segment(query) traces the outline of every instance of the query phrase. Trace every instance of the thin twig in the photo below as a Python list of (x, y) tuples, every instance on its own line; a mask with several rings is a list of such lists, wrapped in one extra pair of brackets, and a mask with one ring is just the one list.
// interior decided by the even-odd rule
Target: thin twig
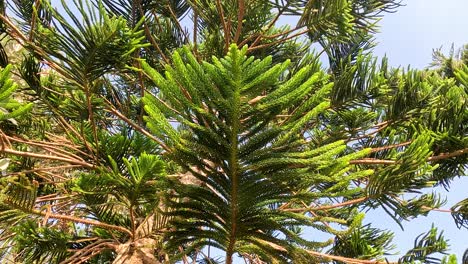
[(347, 140), (347, 142), (354, 141), (369, 137), (376, 134), (380, 132), (384, 129), (390, 124), (388, 123), (383, 124), (382, 126), (375, 130), (371, 132), (358, 137)]
[(466, 154), (468, 154), (468, 148), (464, 148), (453, 152), (440, 154), (436, 156), (429, 157), (428, 160), (430, 161), (434, 161), (451, 158), (454, 157)]
[(91, 169), (96, 169), (95, 165), (82, 161), (73, 159), (55, 156), (27, 152), (19, 151), (5, 148), (1, 151), (4, 153), (20, 156), (27, 157), (53, 160), (66, 162), (72, 164), (79, 165), (86, 168)]
[(357, 164), (355, 165), (362, 164), (374, 164), (378, 165), (378, 164), (382, 165), (389, 164), (394, 164), (397, 162), (394, 160), (388, 160), (369, 158), (365, 158), (363, 159), (353, 160), (349, 161), (349, 164)]
[(406, 146), (412, 143), (412, 141), (407, 141), (402, 143), (390, 145), (371, 149), (371, 153), (373, 153), (385, 150), (399, 147)]
[(175, 23), (178, 28), (182, 33), (184, 36), (184, 42), (187, 43), (189, 42), (189, 36), (188, 36), (186, 31), (184, 31), (183, 27), (181, 25), (174, 11), (170, 5), (168, 4), (167, 6), (172, 17)]
[(334, 260), (339, 261), (350, 264), (390, 264), (390, 262), (386, 262), (375, 260), (363, 260), (338, 256), (322, 253), (309, 250), (306, 250), (307, 253), (314, 256), (329, 260)]
[(307, 29), (300, 32), (284, 38), (279, 40), (268, 43), (261, 45), (249, 47), (248, 51), (253, 51), (259, 49), (266, 48), (275, 45), (279, 44), (286, 41), (300, 36), (310, 31), (311, 30)]
[(221, 22), (223, 29), (224, 33), (225, 45), (225, 50), (226, 52), (229, 48), (231, 35), (230, 37), (230, 31), (227, 26), (226, 21), (225, 15), (224, 14), (224, 10), (221, 4), (220, 0), (216, 0), (216, 4), (217, 10), (220, 15)]
[(30, 212), (33, 214), (41, 216), (47, 216), (52, 219), (62, 220), (89, 225), (100, 227), (107, 229), (115, 230), (129, 234), (131, 237), (132, 233), (130, 230), (129, 230), (121, 226), (118, 226), (104, 223), (94, 220), (80, 218), (72, 216), (57, 214), (44, 212), (37, 210), (31, 210)]
[(365, 201), (369, 199), (368, 197), (362, 197), (360, 198), (359, 198), (340, 203), (331, 205), (314, 207), (310, 207), (308, 206), (304, 208), (298, 208), (284, 209), (284, 211), (295, 212), (311, 212), (315, 211), (328, 210), (332, 209), (346, 206), (360, 203)]
[(245, 5), (244, 0), (238, 0), (238, 19), (236, 31), (234, 38), (234, 43), (235, 41), (236, 45), (240, 37), (242, 30), (243, 21), (245, 12)]
[(268, 32), (275, 24), (287, 8), (289, 5), (289, 1), (276, 15), (274, 19), (268, 24), (264, 30), (261, 31), (263, 32), (257, 35), (252, 35), (247, 38), (238, 45), (241, 47), (244, 45), (254, 37), (257, 36), (252, 45), (256, 45), (261, 39), (263, 37), (264, 37), (263, 33), (266, 32)]
[(47, 167), (37, 168), (29, 170), (24, 171), (7, 173), (7, 174), (3, 176), (11, 176), (21, 174), (27, 174), (36, 172), (41, 171), (54, 170), (61, 169), (65, 169), (81, 167), (81, 165), (65, 165), (63, 166), (59, 166)]
[[(147, 38), (155, 49), (158, 51), (161, 56), (161, 57), (166, 64), (169, 64), (170, 62), (168, 58), (165, 55), (158, 44), (153, 37), (149, 28), (146, 21), (143, 22), (144, 27), (144, 31)], [(158, 18), (154, 18), (156, 19), (157, 22), (158, 20)]]
[[(428, 156), (427, 161), (436, 161), (446, 159), (463, 155), (468, 153), (468, 148), (464, 148), (459, 150), (448, 153), (441, 154), (436, 156), (429, 157)], [(394, 160), (375, 159), (373, 158), (363, 158), (365, 159), (352, 160), (348, 163), (353, 164), (383, 164), (381, 165), (388, 164), (394, 164), (398, 162)]]
[(193, 51), (198, 60), (199, 59), (198, 50), (198, 14), (197, 10), (194, 9), (193, 12), (193, 44), (194, 46)]
[(27, 144), (27, 145), (39, 147), (50, 152), (62, 157), (70, 157), (74, 158), (78, 160), (84, 161), (85, 160), (78, 156), (63, 149), (54, 146), (48, 142), (40, 142), (21, 139), (21, 138), (5, 136), (10, 140), (16, 142)]
[(108, 110), (122, 120), (144, 135), (156, 142), (165, 150), (168, 152), (172, 152), (170, 148), (161, 140), (157, 138), (150, 133), (142, 127), (137, 124), (122, 114), (116, 109), (107, 101), (108, 106)]

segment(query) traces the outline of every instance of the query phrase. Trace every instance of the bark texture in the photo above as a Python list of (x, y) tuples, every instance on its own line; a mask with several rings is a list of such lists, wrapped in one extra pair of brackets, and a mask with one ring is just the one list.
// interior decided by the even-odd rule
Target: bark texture
[(155, 246), (158, 242), (156, 240), (149, 238), (143, 238), (132, 242), (131, 241), (124, 244), (120, 244), (116, 249), (117, 256), (113, 263), (114, 264), (157, 264), (161, 263), (155, 256)]

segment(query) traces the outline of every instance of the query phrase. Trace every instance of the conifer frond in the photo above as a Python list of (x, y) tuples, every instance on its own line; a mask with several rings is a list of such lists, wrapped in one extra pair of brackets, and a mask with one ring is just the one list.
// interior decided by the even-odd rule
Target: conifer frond
[(8, 119), (17, 117), (23, 115), (31, 109), (34, 103), (23, 104), (14, 99), (12, 95), (16, 90), (18, 86), (11, 78), (10, 69), (11, 71), (11, 65), (7, 65), (5, 68), (0, 71), (0, 122)]
[(82, 174), (76, 181), (75, 191), (81, 194), (83, 201), (88, 207), (84, 209), (98, 219), (104, 222), (122, 225), (126, 226), (130, 224), (130, 215), (129, 211), (136, 210), (137, 215), (146, 215), (147, 210), (153, 210), (158, 204), (161, 197), (157, 194), (162, 191), (166, 181), (163, 176), (164, 170), (162, 161), (154, 155), (143, 153), (139, 157), (128, 160), (124, 157), (121, 161), (125, 166), (125, 170), (120, 166), (109, 156), (110, 161), (113, 165), (113, 171), (109, 172), (103, 172), (99, 175), (93, 174)]
[(403, 257), (399, 259), (398, 263), (412, 263), (415, 261), (421, 261), (424, 263), (435, 264), (440, 263), (440, 259), (429, 256), (435, 253), (445, 253), (448, 248), (448, 244), (443, 236), (442, 232), (438, 233), (438, 229), (436, 227), (432, 226), (431, 230), (424, 234), (419, 235), (415, 240), (414, 244), (414, 248), (408, 251)]
[[(283, 261), (292, 257), (296, 244), (304, 246), (316, 244), (305, 240), (282, 226), (296, 227), (306, 225), (334, 234), (344, 234), (359, 226), (363, 216), (357, 216), (349, 221), (334, 217), (310, 218), (298, 213), (282, 211), (276, 206), (292, 202), (297, 198), (315, 199), (323, 194), (343, 196), (351, 181), (368, 175), (372, 171), (351, 173), (350, 160), (366, 155), (367, 151), (344, 155), (345, 146), (343, 141), (338, 142), (315, 149), (301, 148), (298, 142), (302, 142), (300, 130), (329, 109), (329, 104), (325, 98), (332, 89), (326, 74), (313, 67), (305, 67), (286, 80), (281, 78), (289, 63), (271, 65), (271, 58), (256, 60), (246, 56), (247, 47), (239, 49), (233, 44), (224, 58), (212, 58), (213, 63), (204, 62), (200, 64), (187, 49), (175, 53), (173, 57), (174, 65), (166, 68), (165, 77), (143, 62), (143, 68), (156, 85), (160, 96), (166, 100), (164, 104), (148, 93), (143, 99), (147, 114), (147, 126), (172, 149), (169, 156), (192, 173), (199, 183), (192, 182), (179, 187), (171, 203), (174, 229), (168, 233), (169, 246), (192, 245), (211, 245), (226, 251), (228, 259), (234, 252), (255, 253), (268, 257), (264, 261)], [(317, 175), (329, 178), (333, 184), (310, 196), (306, 190), (313, 188)], [(293, 114), (279, 125), (275, 116), (296, 108), (301, 110), (298, 114)], [(326, 220), (349, 226), (349, 230), (341, 231), (318, 223)], [(166, 119), (175, 118), (179, 123), (179, 129), (174, 128)], [(279, 233), (286, 239), (278, 238)]]
[[(380, 62), (371, 55), (379, 18), (400, 5), (400, 0), (78, 0), (71, 1), (28, 0), (0, 1), (0, 92), (0, 262), (51, 263), (100, 263), (149, 262), (234, 263), (236, 255), (251, 263), (380, 263), (391, 250), (391, 233), (362, 224), (366, 210), (383, 209), (399, 224), (434, 210), (451, 213), (458, 227), (467, 226), (466, 198), (448, 210), (439, 208), (446, 202), (438, 193), (426, 190), (440, 184), (448, 190), (452, 181), (467, 172), (468, 45), (457, 54), (453, 48), (447, 56), (439, 50), (434, 52), (434, 68), (423, 70), (389, 68), (386, 57)], [(430, 254), (444, 251), (446, 244), (434, 229), (416, 239), (415, 246), (400, 262), (438, 262)], [(289, 14), (300, 20), (297, 25), (281, 25)], [(227, 258), (212, 258), (212, 247), (223, 250)], [(319, 63), (327, 55), (329, 66)]]
[(58, 69), (69, 78), (78, 84), (83, 85), (87, 83), (90, 85), (93, 81), (114, 69), (125, 66), (134, 51), (144, 46), (141, 42), (143, 38), (143, 32), (136, 28), (134, 29), (129, 27), (123, 18), (112, 17), (105, 12), (101, 4), (97, 9), (91, 6), (87, 1), (87, 8), (82, 1), (73, 3), (80, 14), (73, 12), (67, 4), (63, 1), (63, 7), (65, 14), (58, 12), (48, 5), (48, 10), (53, 14), (52, 26), (43, 26), (38, 29), (34, 40), (37, 45), (40, 45), (45, 53), (39, 55), (54, 63)]
[(468, 228), (468, 199), (464, 199), (456, 204), (451, 208), (452, 210), (452, 215), (455, 221), (455, 222), (459, 228), (463, 227)]
[(26, 247), (20, 251), (16, 259), (25, 263), (31, 263), (35, 262), (40, 263), (59, 263), (67, 257), (70, 253), (68, 250), (70, 241), (72, 237), (68, 234), (57, 228), (45, 226), (46, 227), (40, 227), (36, 221), (25, 221), (14, 228), (16, 233), (15, 240), (22, 245), (26, 245)]
[(334, 255), (338, 255), (352, 258), (357, 256), (361, 259), (371, 259), (382, 256), (386, 252), (394, 248), (392, 244), (393, 234), (390, 232), (384, 231), (374, 228), (369, 225), (365, 225), (356, 229), (351, 233), (346, 236), (337, 236), (335, 240), (335, 244), (330, 253)]

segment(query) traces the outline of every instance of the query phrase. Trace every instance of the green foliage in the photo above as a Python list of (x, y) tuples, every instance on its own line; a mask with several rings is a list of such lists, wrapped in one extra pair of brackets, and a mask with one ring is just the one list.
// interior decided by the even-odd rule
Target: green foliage
[(76, 180), (76, 184), (74, 190), (79, 193), (83, 203), (88, 207), (83, 208), (87, 213), (92, 214), (95, 218), (107, 223), (111, 223), (129, 227), (130, 223), (130, 216), (129, 212), (135, 213), (137, 217), (145, 217), (154, 211), (159, 205), (161, 193), (164, 189), (167, 183), (164, 177), (164, 167), (163, 163), (157, 156), (149, 154), (143, 153), (137, 158), (122, 159), (124, 167), (120, 168), (116, 161), (109, 157), (113, 170), (108, 172), (104, 171), (99, 174), (83, 174)]
[[(93, 81), (117, 68), (122, 67), (130, 60), (132, 54), (138, 49), (144, 46), (141, 42), (143, 38), (142, 31), (130, 28), (122, 17), (118, 18), (109, 16), (100, 4), (98, 11), (88, 5), (87, 9), (83, 6), (83, 2), (80, 1), (75, 3), (81, 17), (78, 17), (63, 1), (63, 7), (67, 16), (60, 14), (49, 5), (47, 10), (53, 14), (55, 27), (46, 26), (40, 27), (36, 33), (35, 43), (41, 45), (51, 61), (58, 64), (65, 75), (78, 84), (83, 85), (90, 85)], [(46, 55), (41, 52), (40, 56)]]
[(12, 66), (10, 64), (0, 71), (0, 122), (17, 117), (23, 115), (31, 109), (34, 103), (23, 104), (12, 98), (12, 94), (17, 90), (17, 86), (10, 77), (10, 71)]
[(59, 263), (66, 258), (70, 253), (66, 251), (69, 247), (68, 243), (71, 238), (69, 234), (63, 232), (57, 228), (44, 226), (45, 227), (40, 227), (36, 221), (26, 221), (13, 228), (16, 234), (14, 240), (22, 247), (17, 249), (18, 253), (17, 260), (26, 263)]
[(24, 0), (14, 0), (10, 2), (13, 12), (17, 18), (18, 23), (24, 33), (31, 34), (37, 29), (38, 25), (48, 25), (51, 21), (51, 13), (46, 9), (42, 3), (46, 1)]
[(415, 240), (414, 244), (414, 248), (408, 251), (403, 257), (399, 259), (399, 263), (412, 263), (415, 261), (421, 261), (424, 263), (433, 264), (440, 263), (440, 259), (433, 257), (428, 256), (435, 253), (445, 253), (448, 247), (448, 245), (441, 232), (438, 234), (436, 227), (432, 226), (431, 230), (424, 234), (419, 235)]
[(452, 254), (447, 258), (447, 256), (444, 256), (441, 261), (442, 264), (455, 264), (459, 263), (457, 261), (456, 255)]
[[(379, 61), (371, 55), (377, 23), (383, 13), (393, 11), (401, 2), (393, 0), (266, 1), (262, 0), (174, 0), (156, 1), (142, 0), (62, 1), (62, 8), (53, 1), (0, 1), (1, 64), (0, 83), (1, 162), (0, 197), (0, 262), (12, 260), (28, 263), (107, 263), (135, 257), (162, 262), (232, 263), (236, 254), (249, 263), (353, 263), (362, 260), (381, 262), (392, 249), (392, 232), (362, 224), (367, 210), (381, 207), (400, 225), (443, 205), (445, 201), (438, 193), (427, 190), (439, 184), (448, 189), (453, 180), (467, 173), (468, 53), (465, 46), (458, 54), (453, 51), (447, 56), (436, 50), (433, 68), (425, 70), (390, 68), (385, 58)], [(447, 243), (434, 229), (417, 239), (414, 247), (400, 262), (437, 262), (432, 253), (448, 251)], [(467, 226), (466, 199), (451, 207), (452, 215), (460, 228)], [(286, 15), (298, 16), (298, 25), (278, 26)], [(214, 246), (225, 251), (226, 257), (203, 255)], [(20, 57), (12, 53), (11, 45), (21, 45)], [(327, 57), (329, 68), (322, 67), (318, 57)], [(440, 262), (457, 262), (452, 256)]]
[(455, 222), (459, 228), (463, 227), (468, 228), (468, 199), (464, 199), (456, 204), (452, 207), (452, 215), (455, 221)]
[[(303, 239), (289, 229), (295, 226), (310, 225), (326, 232), (345, 234), (352, 231), (339, 231), (314, 222), (321, 222), (322, 217), (308, 219), (302, 215), (278, 210), (277, 205), (294, 201), (299, 198), (345, 195), (350, 181), (365, 176), (371, 172), (358, 172), (342, 177), (349, 169), (347, 161), (366, 154), (366, 152), (343, 155), (344, 143), (338, 142), (311, 150), (299, 136), (303, 127), (327, 111), (329, 104), (325, 98), (331, 87), (325, 74), (310, 67), (305, 67), (286, 80), (281, 81), (280, 77), (287, 68), (288, 62), (272, 66), (270, 57), (260, 60), (246, 56), (247, 47), (239, 50), (233, 45), (224, 59), (212, 58), (213, 63), (204, 62), (199, 64), (187, 49), (174, 53), (174, 67), (167, 67), (165, 77), (143, 63), (143, 67), (159, 89), (160, 96), (167, 101), (163, 105), (153, 96), (148, 95), (143, 99), (148, 117), (148, 127), (159, 137), (165, 141), (170, 149), (168, 155), (191, 173), (198, 183), (193, 182), (177, 188), (176, 203), (171, 203), (174, 229), (168, 233), (169, 245), (178, 246), (185, 244), (191, 248), (210, 245), (227, 251), (228, 259), (234, 252), (258, 254), (268, 261), (284, 261), (300, 251), (295, 245), (311, 246), (315, 244)], [(277, 117), (288, 109), (300, 109), (297, 114), (279, 121)], [(181, 133), (168, 122), (168, 118), (175, 119), (181, 128), (189, 130), (190, 134)], [(358, 215), (349, 219), (350, 230), (358, 226), (362, 216)], [(318, 178), (330, 180), (330, 185), (324, 186), (317, 182)], [(329, 221), (346, 224), (345, 220), (329, 217)], [(317, 192), (308, 193), (311, 187), (318, 188)], [(281, 239), (279, 233), (286, 238)]]
[(395, 247), (391, 245), (393, 236), (392, 232), (384, 231), (370, 227), (370, 225), (366, 225), (356, 229), (345, 236), (337, 236), (332, 250), (330, 250), (332, 254), (341, 256), (350, 257), (359, 256), (359, 259), (371, 259), (378, 258)]
[(2, 202), (6, 205), (11, 208), (19, 209), (27, 211), (31, 210), (33, 207), (36, 199), (37, 193), (37, 182), (32, 182), (24, 176), (20, 176), (16, 177), (14, 176), (3, 179), (2, 185), (2, 196), (4, 195)]

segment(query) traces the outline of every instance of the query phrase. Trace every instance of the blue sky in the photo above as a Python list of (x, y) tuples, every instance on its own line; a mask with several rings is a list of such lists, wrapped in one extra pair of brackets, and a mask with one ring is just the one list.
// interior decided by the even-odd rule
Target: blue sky
[[(468, 7), (468, 0), (447, 0), (443, 1), (431, 0), (408, 0), (402, 2), (407, 5), (399, 8), (396, 14), (388, 14), (380, 21), (381, 31), (376, 37), (379, 43), (374, 52), (376, 56), (382, 57), (386, 54), (389, 60), (390, 65), (406, 67), (410, 65), (415, 68), (423, 68), (428, 66), (432, 59), (432, 50), (441, 47), (443, 51), (448, 52), (453, 43), (456, 50), (468, 42), (468, 19), (466, 11)], [(468, 248), (468, 229), (457, 229), (451, 217), (448, 213), (432, 212), (426, 217), (419, 218), (404, 224), (404, 232), (386, 215), (380, 211), (374, 211), (366, 218), (377, 227), (391, 229), (396, 231), (394, 242), (402, 253), (413, 245), (413, 240), (417, 235), (430, 229), (432, 223), (444, 230), (445, 237), (450, 239), (451, 253), (456, 253), (460, 264), (464, 250)], [(454, 181), (449, 192), (445, 192), (442, 188), (437, 188), (443, 195), (447, 195), (448, 202), (444, 207), (449, 208), (459, 201), (468, 197), (468, 176)]]
[(422, 68), (427, 66), (431, 61), (433, 48), (443, 47), (443, 50), (448, 51), (453, 43), (457, 49), (468, 42), (468, 19), (466, 11), (468, 8), (468, 0), (447, 0), (443, 1), (433, 0), (407, 0), (402, 2), (407, 6), (400, 7), (397, 13), (393, 14), (388, 14), (380, 21), (381, 29), (381, 33), (377, 34), (377, 40), (379, 44), (375, 49), (375, 54), (379, 56), (388, 55), (391, 66), (405, 66), (410, 65), (416, 68)]

